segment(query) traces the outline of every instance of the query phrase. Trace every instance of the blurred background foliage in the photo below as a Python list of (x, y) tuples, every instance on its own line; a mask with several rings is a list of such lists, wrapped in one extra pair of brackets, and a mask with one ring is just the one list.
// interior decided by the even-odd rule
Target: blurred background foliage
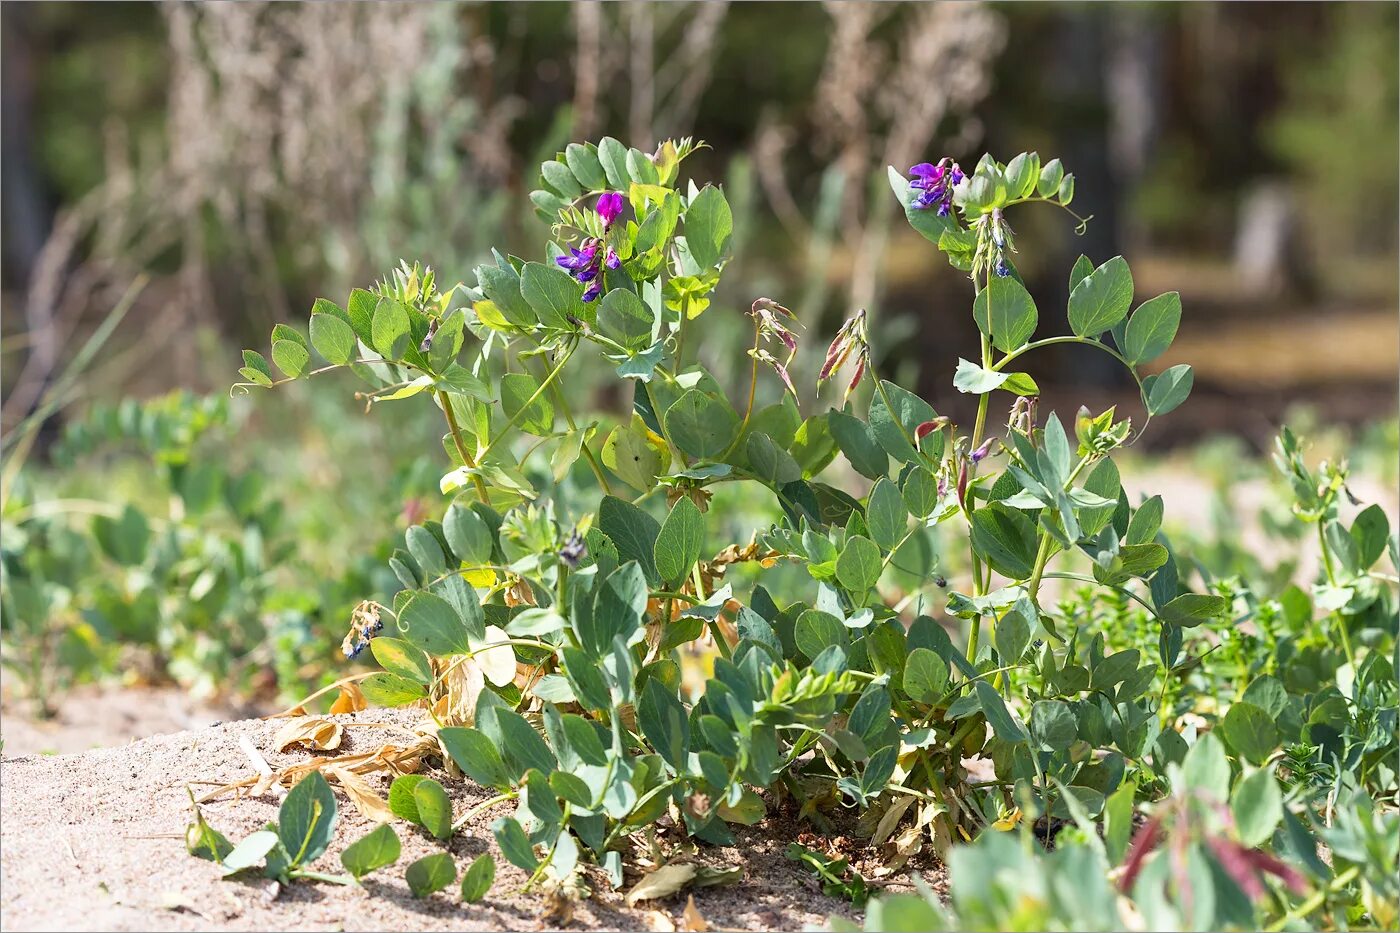
[[(736, 213), (735, 261), (711, 311), (702, 353), (722, 372), (739, 371), (748, 302), (768, 294), (799, 312), (810, 355), (855, 306), (871, 309), (886, 372), (959, 421), (969, 414), (947, 375), (978, 343), (955, 273), (906, 225), (888, 192), (884, 169), (951, 154), (970, 167), (981, 153), (1054, 152), (1081, 178), (1074, 208), (1094, 218), (1082, 236), (1049, 210), (1017, 233), (1037, 245), (1021, 268), (1040, 308), (1063, 307), (1067, 284), (1050, 275), (1082, 251), (1098, 262), (1120, 252), (1132, 261), (1140, 295), (1180, 288), (1186, 310), (1179, 341), (1158, 366), (1191, 361), (1198, 385), (1185, 414), (1145, 439), (1154, 449), (1226, 436), (1185, 457), (1216, 477), (1216, 463), (1265, 451), (1279, 423), (1305, 405), (1337, 450), (1370, 459), (1393, 488), (1397, 363), (1397, 6), (1365, 3), (1139, 4), (589, 3), (572, 4), (52, 3), (3, 6), (3, 153), (3, 405), (6, 518), (38, 521), (43, 501), (101, 501), (97, 517), (120, 524), (124, 503), (137, 501), (183, 535), (162, 555), (114, 555), (125, 600), (145, 598), (132, 582), (187, 594), (208, 555), (255, 530), (269, 545), (256, 560), (225, 559), (226, 583), (259, 594), (257, 606), (216, 600), (221, 589), (199, 582), (206, 615), (157, 647), (176, 676), (190, 663), (213, 685), (273, 663), (283, 684), (315, 678), (355, 600), (376, 594), (392, 537), (436, 508), (436, 428), (401, 418), (365, 418), (355, 433), (325, 428), (355, 400), (346, 385), (301, 384), (256, 411), (225, 396), (243, 346), (261, 346), (271, 322), (300, 315), (319, 294), (339, 300), (406, 258), (432, 264), (445, 284), (467, 277), (493, 246), (533, 256), (548, 232), (525, 205), (541, 162), (570, 141), (612, 135), (648, 151), (666, 136), (694, 136), (710, 144), (686, 164), (693, 177), (723, 182)], [(153, 483), (150, 443), (115, 443), (145, 436), (137, 399), (195, 418), (207, 392), (221, 399), (199, 456), (219, 465), (225, 492), (259, 475), (267, 502), (225, 495), (226, 529), (217, 532), (168, 469)], [(1071, 350), (1047, 361), (1046, 406), (1121, 401), (1115, 372)], [(256, 610), (278, 636), (275, 659), (251, 642), (215, 659), (201, 635)], [(96, 334), (104, 352), (72, 365)]]

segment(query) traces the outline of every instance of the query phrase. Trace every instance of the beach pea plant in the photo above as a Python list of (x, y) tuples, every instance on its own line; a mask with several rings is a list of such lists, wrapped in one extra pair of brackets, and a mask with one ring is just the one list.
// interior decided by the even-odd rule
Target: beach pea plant
[[(610, 139), (569, 146), (545, 165), (531, 200), (552, 234), (538, 259), (496, 254), (466, 282), (446, 286), (433, 270), (406, 264), (345, 302), (316, 301), (306, 330), (277, 325), (268, 358), (245, 350), (242, 390), (348, 369), (368, 406), (430, 404), (441, 412), (444, 505), (438, 517), (410, 527), (390, 563), (402, 587), (388, 605), (362, 603), (343, 646), (348, 657), (372, 657), (381, 669), (358, 678), (370, 703), (421, 707), (446, 763), (493, 792), (499, 852), (537, 883), (569, 884), (583, 863), (599, 864), (615, 886), (635, 846), (655, 853), (658, 820), (711, 844), (731, 843), (733, 824), (754, 824), (781, 800), (820, 829), (837, 806), (861, 809), (874, 839), (907, 855), (927, 840), (939, 848), (998, 824), (1100, 811), (1135, 768), (1163, 767), (1154, 683), (1179, 655), (1183, 630), (1223, 619), (1225, 597), (1191, 591), (1161, 530), (1162, 499), (1129, 502), (1112, 456), (1153, 418), (1181, 405), (1191, 386), (1190, 368), (1150, 369), (1174, 337), (1182, 308), (1175, 292), (1137, 303), (1127, 262), (1078, 260), (1070, 273), (1069, 334), (1039, 338), (1038, 310), (1016, 271), (1017, 243), (1007, 219), (1022, 210), (1069, 209), (1075, 180), (1031, 153), (1002, 164), (987, 156), (968, 174), (948, 160), (889, 175), (911, 224), (967, 276), (967, 299), (981, 335), (980, 355), (950, 367), (954, 387), (979, 399), (975, 423), (960, 426), (879, 372), (878, 327), (857, 309), (833, 339), (818, 373), (794, 373), (802, 311), (758, 295), (732, 310), (717, 290), (733, 244), (733, 216), (722, 189), (683, 177), (692, 140), (667, 141), (650, 154)], [(1142, 412), (1041, 412), (1031, 365), (1039, 348), (1073, 341), (1117, 358), (1138, 383)], [(1060, 627), (1046, 584), (1066, 577), (1143, 608), (1160, 632), (1159, 652), (1106, 651), (1104, 634)], [(737, 368), (748, 390), (733, 400), (697, 356), (698, 330), (719, 315), (746, 316), (753, 342)], [(741, 484), (772, 503), (740, 537), (723, 538), (711, 502)], [(967, 551), (970, 573), (946, 580), (930, 550), (936, 525)], [(581, 364), (591, 356), (615, 381), (593, 397), (623, 400), (613, 409), (591, 403)], [(683, 688), (682, 660), (700, 653), (713, 668), (699, 691)], [(981, 755), (995, 763), (995, 778), (972, 782), (963, 762)]]

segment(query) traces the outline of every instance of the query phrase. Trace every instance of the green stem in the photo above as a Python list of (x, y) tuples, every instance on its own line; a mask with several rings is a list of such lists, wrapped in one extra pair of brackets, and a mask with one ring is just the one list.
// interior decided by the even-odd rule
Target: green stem
[[(1324, 522), (1320, 520), (1317, 524), (1319, 541), (1325, 573), (1329, 584), (1335, 587), (1336, 582), (1335, 570), (1326, 539)], [(1345, 620), (1339, 609), (1332, 612), (1337, 631), (1348, 663), (1355, 663), (1355, 657), (1352, 650)]]
[(507, 422), (481, 453), (480, 459), (484, 462), (494, 446), (508, 435), (509, 431), (515, 427), (539, 398), (549, 387), (562, 371), (577, 347), (577, 342), (572, 342), (568, 347), (555, 365), (547, 375), (545, 379), (519, 409)]
[(1268, 933), (1279, 933), (1292, 923), (1302, 919), (1324, 904), (1328, 896), (1341, 890), (1357, 878), (1360, 872), (1359, 866), (1352, 866), (1336, 876), (1328, 886), (1318, 891), (1267, 928)]
[(354, 886), (358, 884), (353, 877), (346, 875), (334, 875), (299, 869), (290, 869), (287, 876), (292, 879), (303, 879), (347, 886)]
[(468, 823), (478, 814), (498, 804), (514, 799), (518, 796), (517, 792), (511, 791), (495, 796), (473, 807), (464, 813), (453, 825), (454, 831), (460, 829)]
[(455, 447), (459, 456), (467, 467), (473, 471), (471, 475), (480, 500), (484, 504), (489, 504), (489, 493), (482, 477), (476, 470), (476, 462), (467, 448), (462, 432), (458, 423), (448, 395), (445, 390), (439, 390), (437, 395), (444, 412)]
[(758, 369), (758, 358), (756, 354), (761, 342), (761, 332), (756, 319), (753, 353), (751, 351), (751, 379), (745, 414), (734, 439), (720, 458), (720, 462), (727, 461), (730, 455), (743, 438), (751, 417), (755, 401)]

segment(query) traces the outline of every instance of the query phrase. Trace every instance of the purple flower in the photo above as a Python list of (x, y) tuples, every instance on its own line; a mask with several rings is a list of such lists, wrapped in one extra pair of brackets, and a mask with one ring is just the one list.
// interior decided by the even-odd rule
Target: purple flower
[(593, 265), (597, 248), (596, 243), (586, 240), (583, 249), (571, 248), (569, 255), (562, 255), (556, 258), (556, 262), (560, 267), (576, 276)]
[(593, 280), (585, 290), (582, 296), (582, 302), (589, 303), (597, 299), (601, 293), (601, 282), (597, 280)]
[(958, 165), (946, 156), (936, 165), (925, 162), (912, 166), (909, 171), (913, 177), (910, 181), (910, 188), (919, 192), (910, 205), (917, 209), (925, 209), (937, 205), (937, 214), (941, 217), (948, 216), (951, 210), (953, 191), (954, 187), (964, 179), (964, 174)]
[(620, 260), (614, 250), (610, 248), (608, 248), (604, 264), (608, 270), (617, 270), (620, 266)]
[(994, 270), (996, 276), (1004, 278), (1010, 276), (1010, 268), (1006, 262), (1004, 257), (999, 257), (995, 265)]
[(625, 201), (622, 194), (615, 192), (605, 192), (599, 196), (595, 206), (595, 211), (603, 221), (605, 229), (611, 226), (623, 210)]

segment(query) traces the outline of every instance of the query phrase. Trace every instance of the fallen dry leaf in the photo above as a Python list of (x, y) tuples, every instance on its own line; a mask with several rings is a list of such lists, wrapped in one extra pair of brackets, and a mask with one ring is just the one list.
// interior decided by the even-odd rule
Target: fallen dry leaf
[(395, 817), (386, 802), (372, 787), (364, 777), (344, 768), (336, 767), (326, 767), (324, 771), (326, 775), (338, 782), (356, 808), (368, 819), (374, 822), (390, 822)]
[(368, 708), (368, 702), (357, 683), (342, 683), (340, 687), (340, 693), (330, 708), (330, 714), (348, 713), (360, 711)]
[(666, 913), (658, 910), (650, 910), (647, 915), (649, 923), (649, 929), (654, 933), (674, 933), (677, 929), (676, 925)]
[(696, 866), (692, 864), (667, 864), (646, 875), (632, 887), (626, 896), (626, 901), (629, 906), (634, 906), (638, 901), (662, 898), (682, 890), (696, 875)]
[(277, 734), (273, 741), (273, 747), (275, 751), (281, 752), (294, 745), (301, 745), (314, 750), (333, 750), (339, 747), (343, 736), (343, 727), (339, 723), (319, 717), (309, 717), (289, 721)]
[(709, 930), (709, 925), (696, 906), (692, 895), (688, 895), (686, 906), (682, 914), (679, 929), (685, 931), (698, 931), (698, 933), (704, 933)]

